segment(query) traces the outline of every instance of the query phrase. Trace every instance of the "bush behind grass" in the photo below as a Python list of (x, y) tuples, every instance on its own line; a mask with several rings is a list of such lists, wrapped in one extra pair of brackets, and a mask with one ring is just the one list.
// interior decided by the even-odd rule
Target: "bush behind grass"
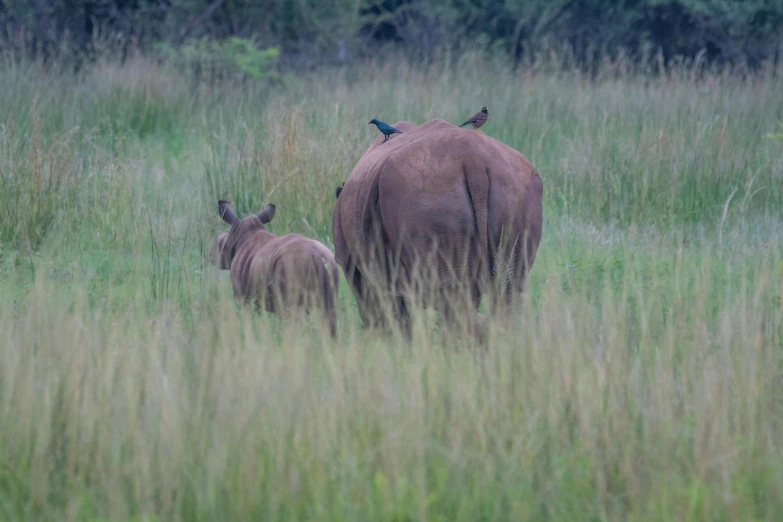
[[(103, 61), (94, 69), (72, 74), (57, 68), (52, 79), (35, 64), (26, 69), (8, 59), (10, 89), (0, 100), (0, 105), (21, 136), (35, 118), (26, 108), (33, 94), (40, 99), (38, 110), (54, 116), (41, 122), (43, 135), (60, 138), (77, 128), (107, 142), (103, 148), (116, 148), (118, 140), (129, 147), (120, 153), (137, 161), (154, 156), (156, 190), (168, 184), (201, 193), (205, 204), (221, 198), (235, 201), (241, 214), (265, 205), (269, 191), (292, 211), (282, 218), (291, 227), (290, 214), (310, 233), (328, 237), (334, 187), (344, 181), (374, 132), (366, 122), (373, 117), (389, 122), (404, 120), (419, 124), (438, 117), (458, 124), (482, 105), (490, 105), (489, 134), (526, 154), (536, 165), (545, 183), (545, 208), (583, 220), (670, 227), (722, 218), (725, 212), (768, 214), (780, 207), (783, 170), (779, 144), (763, 138), (775, 128), (781, 112), (781, 78), (773, 69), (745, 79), (722, 70), (671, 68), (658, 78), (640, 74), (624, 62), (609, 63), (596, 81), (568, 69), (556, 69), (559, 58), (551, 58), (537, 68), (555, 72), (538, 74), (534, 70), (513, 73), (501, 63), (473, 54), (439, 65), (413, 67), (404, 62), (366, 65), (315, 74), (280, 90), (249, 84), (188, 84), (177, 72), (136, 56), (123, 67)], [(78, 153), (89, 158), (90, 150), (86, 147)], [(68, 85), (66, 94), (57, 86)]]
[[(27, 185), (37, 157), (52, 161), (47, 148), (23, 149), (37, 130), (42, 144), (62, 143), (61, 189), (50, 192), (48, 221), (0, 191), (0, 208), (30, 217), (1, 223), (17, 235), (0, 243), (0, 520), (108, 520), (307, 519), (330, 520), (778, 520), (783, 512), (778, 493), (783, 487), (781, 375), (783, 348), (782, 154), (779, 144), (767, 138), (783, 112), (779, 75), (773, 70), (747, 79), (726, 72), (674, 69), (656, 78), (612, 63), (594, 80), (554, 64), (513, 74), (500, 63), (469, 56), (432, 66), (391, 63), (326, 71), (277, 90), (247, 82), (182, 83), (177, 71), (136, 57), (123, 66), (108, 61), (78, 73), (10, 62), (0, 77), (0, 113), (5, 115), (4, 147), (18, 151), (12, 182)], [(416, 313), (413, 344), (405, 346), (395, 334), (362, 330), (348, 286), (341, 281), (339, 339), (334, 344), (321, 334), (317, 317), (291, 322), (237, 308), (226, 276), (204, 260), (214, 235), (225, 228), (215, 211), (217, 198), (230, 199), (241, 216), (272, 202), (278, 204), (273, 233), (299, 232), (330, 244), (334, 187), (342, 183), (376, 132), (368, 120), (424, 122), (436, 117), (459, 124), (485, 104), (491, 109), (484, 130), (532, 159), (545, 182), (545, 235), (516, 324), (507, 332), (489, 325), (490, 347), (444, 346), (432, 312)], [(46, 229), (34, 248), (28, 230)]]

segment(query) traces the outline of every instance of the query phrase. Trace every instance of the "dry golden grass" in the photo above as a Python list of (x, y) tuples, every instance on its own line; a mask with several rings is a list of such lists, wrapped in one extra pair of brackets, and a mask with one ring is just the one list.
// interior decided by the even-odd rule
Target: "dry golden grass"
[[(233, 84), (187, 85), (173, 71), (138, 60), (125, 67), (107, 63), (77, 75), (9, 64), (0, 76), (0, 143), (15, 150), (38, 124), (43, 144), (74, 135), (57, 157), (78, 169), (57, 171), (69, 188), (50, 201), (54, 218), (36, 249), (23, 239), (27, 225), (0, 225), (0, 520), (140, 521), (211, 520), (467, 521), (514, 520), (779, 520), (783, 515), (783, 380), (783, 194), (783, 150), (767, 137), (783, 109), (780, 80), (771, 73), (747, 81), (723, 72), (693, 79), (688, 71), (673, 70), (663, 79), (616, 71), (592, 82), (565, 70), (514, 73), (493, 62), (474, 63), (461, 75), (443, 66), (374, 65), (293, 81), (285, 91)], [(373, 136), (369, 118), (420, 123), (435, 117), (460, 122), (483, 105), (491, 107), (485, 132), (519, 149), (535, 162), (545, 182), (545, 234), (518, 317), (508, 331), (491, 324), (486, 347), (466, 341), (445, 346), (434, 313), (416, 312), (410, 345), (393, 333), (363, 330), (349, 288), (342, 281), (338, 340), (324, 336), (317, 317), (291, 322), (237, 308), (226, 275), (205, 263), (211, 239), (223, 226), (215, 211), (218, 197), (229, 198), (241, 216), (273, 200), (278, 206), (273, 233), (300, 232), (329, 244), (334, 193)], [(14, 164), (12, 183), (53, 157), (40, 147)], [(34, 215), (3, 191), (0, 204), (14, 215)], [(25, 108), (38, 95), (37, 113)]]

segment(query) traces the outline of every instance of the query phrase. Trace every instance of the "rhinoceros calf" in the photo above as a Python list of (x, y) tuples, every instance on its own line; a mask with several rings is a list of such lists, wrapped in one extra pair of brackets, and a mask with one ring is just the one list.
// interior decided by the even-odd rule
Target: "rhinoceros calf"
[(220, 199), (218, 206), (219, 215), (231, 226), (230, 231), (218, 233), (215, 247), (209, 259), (222, 270), (230, 270), (232, 285), (235, 297), (244, 304), (250, 303), (271, 313), (283, 314), (291, 308), (302, 309), (308, 313), (315, 309), (321, 309), (332, 337), (336, 336), (336, 310), (339, 288), (339, 268), (331, 251), (318, 241), (296, 234), (276, 236), (264, 227), (274, 218), (276, 207), (270, 203), (260, 212), (240, 220), (227, 202)]

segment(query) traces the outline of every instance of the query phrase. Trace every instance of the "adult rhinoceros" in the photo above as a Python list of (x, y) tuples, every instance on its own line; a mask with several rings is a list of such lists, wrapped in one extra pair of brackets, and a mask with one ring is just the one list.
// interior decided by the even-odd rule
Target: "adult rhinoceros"
[(419, 127), (404, 121), (392, 125), (403, 132), (384, 141), (378, 136), (355, 166), (338, 195), (332, 218), (332, 227), (335, 255), (357, 300), (359, 311), (365, 325), (380, 326), (384, 324), (387, 310), (400, 323), (404, 334), (410, 335), (410, 313), (412, 300), (425, 307), (433, 306), (440, 311), (441, 320), (459, 320), (467, 315), (474, 316), (483, 295), (491, 296), (489, 309), (507, 319), (522, 292), (526, 273), (532, 267), (542, 235), (542, 181), (532, 164), (519, 152), (490, 137), (471, 129), (462, 129), (436, 118)]

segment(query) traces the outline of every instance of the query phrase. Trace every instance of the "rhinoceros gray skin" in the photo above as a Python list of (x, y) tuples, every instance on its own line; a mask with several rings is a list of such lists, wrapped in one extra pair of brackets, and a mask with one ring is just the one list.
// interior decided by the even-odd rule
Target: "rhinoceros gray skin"
[(542, 236), (543, 222), (542, 202), (543, 184), (538, 172), (520, 152), (482, 133), (435, 119), (419, 127), (404, 121), (393, 124), (404, 133), (391, 136), (387, 142), (377, 137), (356, 164), (337, 196), (332, 218), (332, 231), (336, 258), (357, 300), (360, 315), (366, 326), (383, 326), (391, 316), (406, 334), (410, 336), (410, 311), (412, 303), (439, 309), (441, 319), (460, 321), (467, 314), (475, 316), (482, 296), (490, 296), (488, 310), (507, 321), (523, 290), (526, 275), (533, 265)]
[(219, 213), (225, 222), (232, 226), (228, 232), (221, 232), (216, 236), (215, 247), (208, 258), (222, 270), (230, 270), (232, 285), (235, 297), (244, 304), (252, 303), (271, 313), (283, 314), (293, 307), (309, 312), (315, 309), (321, 309), (331, 336), (335, 338), (337, 326), (336, 311), (338, 299), (340, 271), (333, 254), (326, 246), (315, 240), (296, 234), (277, 236), (268, 231), (265, 226), (273, 219), (276, 209), (274, 205), (268, 205), (259, 213), (239, 219), (226, 201), (220, 200)]

